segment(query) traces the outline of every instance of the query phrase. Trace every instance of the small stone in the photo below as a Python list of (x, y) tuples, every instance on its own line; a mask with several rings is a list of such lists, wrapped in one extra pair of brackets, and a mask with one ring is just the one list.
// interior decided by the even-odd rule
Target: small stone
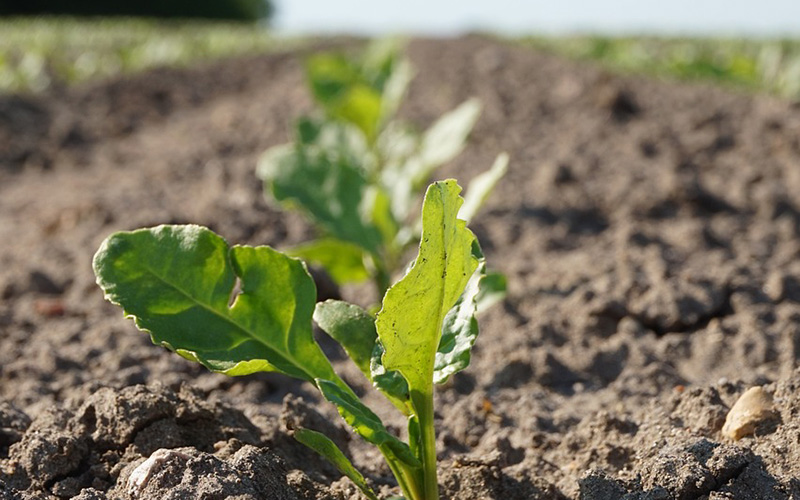
[(772, 397), (760, 387), (756, 386), (749, 389), (742, 394), (730, 410), (726, 418), (722, 431), (723, 435), (734, 440), (738, 440), (746, 436), (753, 434), (759, 425), (776, 417)]
[(173, 458), (188, 460), (193, 457), (188, 454), (177, 450), (160, 448), (150, 455), (151, 456), (138, 466), (130, 475), (127, 482), (128, 492), (130, 496), (135, 497), (145, 488), (150, 479), (157, 470), (161, 467), (164, 462)]

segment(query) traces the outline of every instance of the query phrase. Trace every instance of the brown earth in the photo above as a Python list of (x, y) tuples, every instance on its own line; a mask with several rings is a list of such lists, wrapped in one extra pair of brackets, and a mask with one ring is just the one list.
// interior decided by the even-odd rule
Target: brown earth
[[(402, 116), (421, 127), (473, 95), (481, 99), (485, 109), (466, 152), (439, 173), (467, 182), (503, 150), (511, 154), (511, 169), (473, 225), (493, 267), (508, 274), (509, 298), (483, 315), (472, 366), (436, 394), (443, 497), (454, 499), (695, 499), (800, 499), (800, 107), (789, 102), (706, 87), (612, 76), (601, 70), (486, 39), (471, 38), (412, 42), (408, 51), (417, 72)], [(0, 498), (198, 498), (342, 499), (358, 497), (355, 488), (328, 464), (286, 436), (288, 419), (329, 432), (385, 495), (393, 480), (375, 452), (357, 441), (308, 385), (270, 374), (234, 379), (210, 373), (154, 345), (101, 296), (89, 265), (95, 249), (111, 231), (165, 223), (192, 222), (207, 225), (234, 243), (282, 245), (307, 240), (314, 232), (301, 217), (277, 212), (264, 200), (253, 170), (260, 151), (288, 140), (293, 119), (312, 107), (303, 85), (299, 52), (223, 62), (196, 70), (168, 70), (36, 96), (0, 96)], [(762, 386), (773, 399), (777, 414), (736, 442), (720, 432), (731, 405), (749, 386)], [(173, 448), (138, 495), (127, 488), (131, 471), (159, 448)], [(364, 390), (356, 370), (330, 349), (345, 378)], [(395, 428), (403, 425), (376, 396), (366, 395)], [(346, 289), (347, 298), (365, 303), (359, 289)]]

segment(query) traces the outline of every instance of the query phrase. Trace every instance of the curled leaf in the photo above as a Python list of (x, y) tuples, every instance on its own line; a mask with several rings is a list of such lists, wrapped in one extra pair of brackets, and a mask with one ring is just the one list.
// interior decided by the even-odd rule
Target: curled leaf
[(445, 317), (442, 328), (442, 335), (435, 359), (434, 378), (434, 383), (439, 384), (444, 383), (450, 375), (454, 374), (464, 369), (470, 364), (471, 350), (479, 333), (479, 329), (476, 317), (477, 307), (476, 299), (479, 294), (481, 282), (485, 275), (485, 264), (482, 260), (478, 267), (471, 277), (465, 288), (464, 292)]

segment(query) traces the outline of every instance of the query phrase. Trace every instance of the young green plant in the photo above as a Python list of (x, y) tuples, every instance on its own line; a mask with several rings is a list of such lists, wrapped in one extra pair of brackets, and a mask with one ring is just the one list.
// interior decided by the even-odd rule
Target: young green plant
[[(169, 225), (112, 234), (103, 243), (92, 261), (98, 282), (108, 300), (121, 306), (138, 328), (150, 334), (152, 341), (214, 371), (234, 376), (263, 371), (277, 371), (313, 383), (357, 434), (380, 449), (406, 500), (437, 500), (438, 492), (434, 421), (434, 386), (469, 365), (471, 348), (479, 332), (475, 317), (480, 284), (485, 275), (485, 262), (475, 236), (457, 216), (464, 203), (455, 180), (431, 183), (423, 200), (421, 238), (417, 257), (405, 275), (387, 290), (376, 318), (358, 306), (340, 301), (316, 302), (315, 286), (303, 262), (266, 246), (231, 246), (207, 228), (191, 225)], [(366, 377), (407, 418), (409, 441), (405, 443), (388, 431), (379, 417), (359, 400), (351, 387), (337, 375), (313, 337), (312, 320), (339, 343)], [(332, 440), (312, 429), (292, 429), (295, 438), (327, 458), (372, 500), (378, 499), (366, 481)]]
[[(379, 297), (385, 293), (393, 276), (405, 267), (404, 254), (419, 241), (419, 218), (414, 216), (422, 193), (434, 171), (460, 153), (481, 109), (478, 101), (472, 98), (441, 117), (423, 134), (394, 118), (412, 74), (409, 62), (400, 57), (396, 45), (383, 41), (370, 46), (361, 58), (349, 58), (340, 54), (318, 54), (308, 60), (307, 69), (308, 84), (321, 112), (313, 118), (305, 117), (298, 120), (294, 142), (269, 149), (259, 161), (258, 176), (263, 179), (268, 196), (288, 208), (301, 210), (320, 230), (322, 237), (288, 250), (291, 254), (324, 268), (338, 284), (373, 280)], [(490, 170), (488, 190), (504, 175), (509, 159), (501, 153)], [(475, 212), (483, 198), (474, 196), (471, 185), (466, 194), (475, 198), (467, 203)]]

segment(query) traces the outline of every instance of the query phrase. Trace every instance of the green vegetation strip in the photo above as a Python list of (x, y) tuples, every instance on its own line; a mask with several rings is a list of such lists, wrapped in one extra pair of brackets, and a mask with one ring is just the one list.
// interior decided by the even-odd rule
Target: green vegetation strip
[(13, 18), (0, 21), (0, 93), (17, 92), (40, 92), (53, 85), (70, 84), (111, 77), (118, 74), (131, 73), (159, 66), (176, 66), (181, 67), (231, 56), (261, 53), (285, 47), (294, 41), (275, 37), (263, 26), (222, 22), (194, 21), (164, 21), (141, 19), (107, 19), (83, 20), (68, 18)]
[(575, 59), (596, 61), (614, 70), (629, 73), (639, 73), (691, 81), (708, 81), (793, 98), (800, 98), (800, 40), (780, 39), (740, 39), (664, 38), (644, 37), (622, 38), (591, 36), (561, 37), (533, 37), (519, 39), (520, 43), (549, 51)]

